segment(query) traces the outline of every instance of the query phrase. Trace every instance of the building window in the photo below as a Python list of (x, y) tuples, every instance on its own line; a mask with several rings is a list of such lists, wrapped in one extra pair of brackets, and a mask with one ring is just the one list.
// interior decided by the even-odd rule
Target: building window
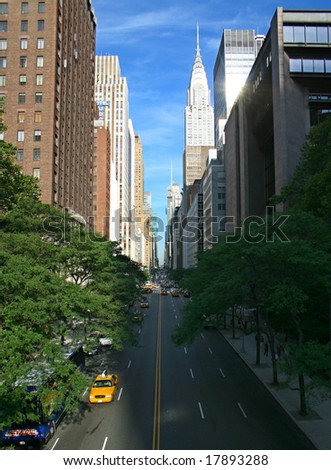
[(36, 179), (40, 179), (40, 168), (34, 168), (33, 171), (33, 177), (38, 178)]
[(7, 39), (0, 39), (0, 50), (7, 50)]
[(6, 57), (0, 57), (0, 68), (6, 68), (7, 64), (7, 60)]
[(41, 123), (42, 121), (42, 112), (40, 111), (35, 111), (34, 116), (34, 122), (37, 123)]
[(22, 20), (21, 23), (21, 32), (27, 32), (28, 30), (28, 21), (26, 20)]
[(24, 131), (18, 131), (17, 134), (17, 141), (20, 142), (24, 142)]
[(0, 87), (2, 86), (6, 86), (6, 76), (4, 75), (0, 75)]
[(7, 14), (8, 12), (8, 2), (1, 2), (0, 5), (0, 14)]
[(18, 98), (18, 103), (20, 104), (24, 104), (26, 100), (26, 96), (25, 93), (19, 93)]
[(36, 85), (43, 85), (43, 74), (37, 74), (36, 77)]
[(37, 92), (36, 94), (35, 92), (35, 103), (42, 103), (42, 94), (41, 92)]
[(41, 157), (41, 153), (40, 148), (34, 148), (33, 151), (33, 160), (36, 161), (40, 161)]
[(34, 141), (41, 141), (41, 130), (35, 130), (34, 133)]
[(7, 32), (8, 28), (8, 24), (7, 21), (0, 21), (0, 32)]
[(284, 28), (284, 43), (294, 43), (317, 44), (330, 44), (331, 38), (329, 35), (328, 28), (327, 26), (313, 26), (309, 25), (305, 26), (297, 25), (298, 26), (285, 25)]
[(25, 119), (25, 112), (23, 111), (19, 111), (18, 114), (18, 123), (24, 123)]
[(38, 38), (37, 41), (37, 49), (44, 49), (44, 38)]
[(44, 63), (44, 59), (43, 56), (38, 56), (37, 59), (37, 67), (43, 67)]
[(28, 2), (22, 2), (21, 5), (21, 13), (24, 14), (28, 13), (28, 9), (29, 5)]
[(38, 20), (37, 29), (39, 31), (44, 31), (45, 23), (45, 21), (43, 20)]
[(27, 66), (27, 57), (25, 56), (21, 56), (20, 59), (19, 66), (22, 68), (26, 68)]
[(23, 51), (24, 50), (28, 48), (28, 39), (26, 38), (21, 38), (20, 43), (20, 47)]
[(27, 82), (27, 76), (25, 75), (20, 75), (19, 78), (19, 84), (21, 85), (25, 85)]
[(22, 161), (24, 158), (24, 150), (22, 149), (18, 149), (16, 153), (16, 158), (18, 161)]
[(38, 13), (45, 13), (45, 2), (38, 2)]

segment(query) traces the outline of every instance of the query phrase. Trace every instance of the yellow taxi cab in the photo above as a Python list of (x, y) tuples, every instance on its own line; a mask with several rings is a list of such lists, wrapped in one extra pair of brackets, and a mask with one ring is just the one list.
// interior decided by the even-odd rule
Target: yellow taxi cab
[(90, 390), (89, 399), (90, 403), (107, 403), (113, 401), (114, 399), (118, 384), (118, 376), (115, 374), (109, 374), (105, 371), (96, 377), (92, 386)]

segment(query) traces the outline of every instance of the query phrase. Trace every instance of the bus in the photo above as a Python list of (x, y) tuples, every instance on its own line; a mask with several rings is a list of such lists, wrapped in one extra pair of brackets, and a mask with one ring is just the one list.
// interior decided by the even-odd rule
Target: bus
[[(60, 394), (52, 378), (52, 373), (51, 368), (45, 367), (32, 370), (28, 375), (15, 383), (14, 387), (20, 387), (24, 386), (23, 398), (20, 404), (20, 413), (26, 417), (23, 423), (13, 424), (0, 430), (0, 443), (5, 446), (11, 445), (16, 446), (43, 445), (47, 443), (54, 434), (59, 424), (65, 413), (65, 401), (60, 399)], [(85, 357), (84, 353), (81, 347), (72, 353), (65, 354), (69, 360), (73, 362), (80, 369)], [(7, 410), (0, 410), (4, 416)], [(43, 393), (37, 393), (41, 391), (42, 389)]]

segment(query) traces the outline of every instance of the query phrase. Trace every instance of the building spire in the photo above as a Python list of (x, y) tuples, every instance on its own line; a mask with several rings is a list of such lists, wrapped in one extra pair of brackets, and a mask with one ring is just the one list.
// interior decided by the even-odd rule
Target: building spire
[(197, 22), (197, 46), (196, 51), (200, 53), (199, 37), (199, 25)]

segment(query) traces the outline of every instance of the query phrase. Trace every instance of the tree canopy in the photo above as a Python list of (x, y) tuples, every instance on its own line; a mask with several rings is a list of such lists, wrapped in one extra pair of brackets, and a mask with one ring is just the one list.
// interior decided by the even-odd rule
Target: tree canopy
[[(23, 422), (27, 417), (21, 405), (27, 398), (25, 391), (29, 375), (34, 371), (50, 370), (57, 386), (59, 401), (65, 400), (68, 409), (77, 404), (86, 381), (85, 376), (66, 357), (66, 351), (76, 349), (82, 345), (97, 341), (100, 336), (112, 338), (114, 348), (120, 349), (129, 341), (133, 341), (128, 308), (133, 299), (140, 294), (140, 285), (145, 281), (145, 275), (137, 265), (121, 254), (116, 243), (107, 241), (78, 223), (68, 215), (40, 202), (36, 180), (24, 175), (14, 160), (15, 149), (9, 144), (0, 141), (0, 185), (1, 191), (0, 228), (0, 401), (6, 412), (4, 416), (0, 412), (0, 426)], [(40, 395), (45, 393), (41, 388)]]

